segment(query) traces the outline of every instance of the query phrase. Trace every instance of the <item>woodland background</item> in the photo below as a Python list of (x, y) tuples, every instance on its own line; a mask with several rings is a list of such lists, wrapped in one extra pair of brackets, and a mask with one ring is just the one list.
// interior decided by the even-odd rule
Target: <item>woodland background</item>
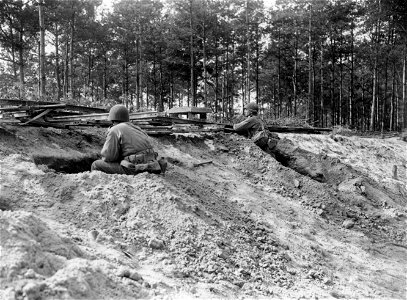
[(241, 112), (246, 102), (256, 101), (261, 105), (263, 117), (271, 119), (286, 118), (304, 119), (313, 126), (345, 126), (361, 130), (379, 131), (400, 130), (407, 127), (406, 75), (407, 39), (407, 6), (403, 0), (283, 0), (277, 0), (274, 6), (266, 8), (260, 0), (114, 0), (109, 10), (102, 10), (102, 0), (0, 0), (0, 97), (62, 102), (107, 108), (116, 103), (124, 103), (133, 111), (163, 110), (176, 106), (209, 106), (220, 120), (226, 120)]

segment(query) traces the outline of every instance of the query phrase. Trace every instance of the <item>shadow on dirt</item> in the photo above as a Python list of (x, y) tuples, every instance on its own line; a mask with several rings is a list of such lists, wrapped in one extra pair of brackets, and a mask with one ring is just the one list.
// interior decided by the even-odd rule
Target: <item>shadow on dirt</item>
[(89, 154), (85, 154), (78, 156), (66, 157), (68, 156), (56, 156), (36, 154), (32, 155), (32, 159), (36, 165), (44, 165), (51, 169), (55, 170), (56, 172), (63, 173), (68, 173), (70, 174), (83, 172), (90, 171), (92, 163), (96, 160), (100, 158), (100, 154), (96, 153)]

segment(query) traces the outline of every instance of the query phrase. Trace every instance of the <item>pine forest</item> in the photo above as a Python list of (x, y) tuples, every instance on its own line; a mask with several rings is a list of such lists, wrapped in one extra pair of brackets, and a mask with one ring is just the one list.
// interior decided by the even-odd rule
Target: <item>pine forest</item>
[(247, 103), (256, 101), (261, 108), (262, 117), (269, 119), (295, 118), (320, 127), (344, 126), (363, 131), (397, 131), (407, 127), (406, 63), (407, 53), (407, 6), (403, 0), (277, 0), (271, 4), (258, 0), (117, 0), (109, 2), (98, 0), (0, 0), (0, 98), (59, 102), (107, 108), (117, 103), (123, 103), (133, 111), (162, 111), (179, 106), (210, 107), (218, 120), (230, 120), (241, 113)]

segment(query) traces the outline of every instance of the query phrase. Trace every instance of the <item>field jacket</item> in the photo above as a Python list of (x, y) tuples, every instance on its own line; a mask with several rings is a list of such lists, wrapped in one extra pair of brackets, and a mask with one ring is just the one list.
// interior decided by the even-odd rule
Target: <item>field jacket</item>
[(136, 154), (140, 152), (145, 150), (152, 149), (152, 145), (150, 143), (148, 135), (139, 127), (135, 125), (130, 122), (123, 122), (109, 128), (105, 143), (101, 151), (102, 156), (106, 162), (119, 162), (129, 155)]
[(237, 133), (241, 133), (245, 135), (246, 137), (251, 138), (259, 131), (261, 131), (263, 122), (258, 116), (251, 116), (239, 123), (234, 125), (233, 128)]

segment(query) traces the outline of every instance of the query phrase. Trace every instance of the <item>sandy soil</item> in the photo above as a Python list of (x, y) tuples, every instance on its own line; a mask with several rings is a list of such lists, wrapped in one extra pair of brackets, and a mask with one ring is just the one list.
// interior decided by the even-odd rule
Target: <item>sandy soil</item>
[(288, 161), (277, 160), (236, 134), (182, 134), (151, 139), (155, 149), (170, 162), (166, 175), (142, 174), (136, 176), (112, 175), (88, 171), (90, 162), (97, 157), (104, 140), (105, 129), (95, 128), (68, 130), (9, 126), (1, 125), (0, 130), (0, 174), (1, 180), (0, 203), (0, 299), (298, 299), (339, 298), (406, 299), (407, 249), (406, 236), (407, 204), (407, 144), (397, 138), (382, 139), (335, 135), (280, 134), (280, 150), (294, 158)]

